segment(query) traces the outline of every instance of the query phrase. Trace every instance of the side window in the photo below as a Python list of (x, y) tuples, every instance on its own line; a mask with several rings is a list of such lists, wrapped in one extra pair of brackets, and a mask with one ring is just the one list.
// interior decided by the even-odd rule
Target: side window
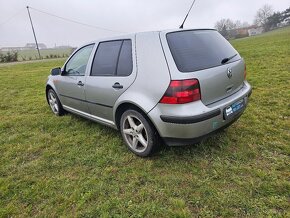
[(99, 45), (94, 58), (92, 67), (91, 72), (91, 76), (127, 76), (131, 74), (133, 69), (132, 56), (132, 45), (131, 40), (119, 40), (115, 41), (102, 42)]
[(117, 71), (117, 76), (128, 76), (132, 73), (133, 69), (132, 52), (132, 45), (131, 40), (124, 40), (123, 43), (119, 58), (118, 66)]
[(115, 73), (118, 59), (119, 53), (122, 43), (122, 41), (112, 41), (108, 42), (101, 42), (99, 45), (94, 58), (92, 69), (91, 76), (113, 76)]
[(68, 62), (65, 67), (65, 75), (71, 75), (80, 76), (84, 76), (85, 74), (87, 64), (93, 48), (94, 47), (94, 43), (90, 45), (86, 46), (77, 51)]

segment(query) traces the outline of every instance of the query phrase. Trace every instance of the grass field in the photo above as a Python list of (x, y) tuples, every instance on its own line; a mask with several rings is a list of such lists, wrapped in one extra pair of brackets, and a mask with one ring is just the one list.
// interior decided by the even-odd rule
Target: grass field
[(255, 37), (237, 40), (232, 42), (247, 62), (248, 80), (254, 88), (250, 103), (244, 115), (231, 127), (197, 145), (183, 147), (165, 148), (154, 156), (146, 159), (136, 157), (124, 147), (119, 132), (70, 114), (62, 117), (54, 116), (46, 103), (44, 93), (46, 79), (51, 68), (62, 65), (63, 60), (11, 65), (0, 65), (1, 94), (0, 111), (0, 217), (28, 217), (32, 216), (43, 217), (70, 216), (101, 217), (198, 217), (289, 217), (290, 177), (289, 163), (290, 147), (289, 105), (290, 93), (290, 27)]
[[(41, 49), (40, 52), (41, 56), (43, 59), (54, 58), (60, 58), (67, 57), (72, 53), (73, 49), (71, 48), (61, 48), (59, 49)], [(38, 53), (36, 49), (32, 50), (26, 50), (18, 51), (18, 61), (22, 61), (35, 60), (39, 58)], [(5, 54), (8, 52), (0, 52), (1, 53)]]

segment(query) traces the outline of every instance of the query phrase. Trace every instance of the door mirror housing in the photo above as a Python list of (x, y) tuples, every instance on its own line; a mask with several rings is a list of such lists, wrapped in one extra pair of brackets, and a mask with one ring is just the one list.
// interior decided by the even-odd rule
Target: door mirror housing
[(51, 70), (51, 74), (52, 76), (61, 75), (61, 68), (59, 67), (57, 68), (55, 68)]

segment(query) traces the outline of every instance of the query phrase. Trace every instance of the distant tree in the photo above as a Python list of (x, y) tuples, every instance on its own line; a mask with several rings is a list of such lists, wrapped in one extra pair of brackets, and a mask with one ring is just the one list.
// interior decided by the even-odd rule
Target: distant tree
[(288, 8), (284, 11), (281, 13), (282, 19), (282, 21), (289, 25), (290, 25), (290, 7)]
[(219, 29), (220, 34), (224, 36), (226, 39), (228, 36), (228, 30), (227, 30), (225, 25), (221, 27), (223, 28), (220, 30)]
[(241, 21), (240, 20), (236, 20), (234, 24), (235, 26), (235, 28), (242, 28), (243, 26)]
[(268, 28), (266, 24), (267, 24), (268, 18), (272, 16), (273, 14), (273, 9), (271, 5), (265, 4), (263, 7), (258, 10), (255, 17), (254, 24), (259, 25), (257, 26), (262, 26), (266, 32), (268, 29), (266, 28)]
[(236, 27), (235, 23), (230, 19), (222, 19), (218, 21), (217, 21), (215, 25), (215, 28), (226, 38), (230, 38), (232, 37), (232, 33), (231, 33)]
[(221, 32), (224, 29), (229, 30), (230, 28), (231, 30), (234, 25), (233, 21), (229, 19), (224, 19), (224, 18), (216, 22), (215, 27), (217, 30)]
[(272, 15), (268, 17), (264, 25), (263, 25), (265, 30), (271, 30), (276, 28), (280, 26), (278, 25), (282, 23), (285, 25), (290, 24), (290, 7), (284, 11), (280, 12), (276, 12), (272, 14)]
[(283, 17), (281, 13), (279, 12), (277, 12), (272, 15), (273, 16), (268, 17), (268, 18), (265, 24), (265, 30), (269, 30), (277, 28), (279, 23), (281, 23), (283, 21)]

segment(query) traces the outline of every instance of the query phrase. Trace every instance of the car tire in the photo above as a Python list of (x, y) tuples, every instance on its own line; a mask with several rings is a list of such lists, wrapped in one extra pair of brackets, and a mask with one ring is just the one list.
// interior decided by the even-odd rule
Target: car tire
[(122, 115), (120, 121), (120, 129), (123, 139), (125, 143), (129, 149), (131, 151), (138, 156), (142, 157), (146, 157), (152, 155), (156, 151), (159, 146), (160, 141), (159, 136), (155, 128), (151, 122), (147, 120), (145, 116), (139, 112), (135, 110), (126, 110)]
[(60, 116), (64, 115), (65, 112), (57, 95), (53, 89), (49, 89), (46, 94), (47, 94), (47, 100), (50, 107), (52, 111), (55, 115)]

